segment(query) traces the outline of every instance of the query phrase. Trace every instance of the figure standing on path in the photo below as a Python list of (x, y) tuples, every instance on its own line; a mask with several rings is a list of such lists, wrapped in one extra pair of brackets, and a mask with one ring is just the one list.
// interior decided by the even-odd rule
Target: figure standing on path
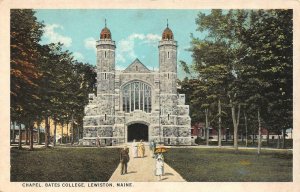
[(99, 147), (100, 147), (100, 140), (99, 136), (97, 136), (96, 141), (96, 146)]
[(145, 154), (145, 147), (143, 141), (144, 140), (140, 140), (140, 143), (138, 145), (138, 157), (142, 157), (143, 158)]
[(163, 174), (164, 170), (164, 163), (163, 159), (159, 156), (158, 157), (156, 160), (156, 166), (155, 173), (157, 177), (158, 175), (158, 179), (159, 181), (162, 180), (162, 176), (164, 173)]
[(133, 157), (136, 158), (138, 157), (138, 145), (135, 139), (134, 138), (132, 145), (132, 149)]
[(155, 155), (156, 144), (154, 140), (153, 139), (150, 143), (150, 148), (151, 154), (154, 159)]
[(127, 165), (129, 161), (129, 150), (127, 146), (125, 145), (123, 149), (121, 149), (120, 155), (121, 171), (121, 175), (126, 174), (127, 174)]
[(149, 145), (149, 148), (152, 153), (153, 150), (153, 140), (152, 140)]

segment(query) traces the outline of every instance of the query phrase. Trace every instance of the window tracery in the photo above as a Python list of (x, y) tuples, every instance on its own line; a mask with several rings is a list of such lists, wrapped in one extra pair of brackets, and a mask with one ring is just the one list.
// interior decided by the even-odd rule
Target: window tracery
[(123, 110), (127, 113), (131, 112), (135, 110), (141, 110), (147, 112), (145, 113), (150, 113), (152, 104), (151, 103), (151, 87), (147, 84), (144, 83), (140, 81), (135, 81), (127, 84), (122, 88), (122, 92)]

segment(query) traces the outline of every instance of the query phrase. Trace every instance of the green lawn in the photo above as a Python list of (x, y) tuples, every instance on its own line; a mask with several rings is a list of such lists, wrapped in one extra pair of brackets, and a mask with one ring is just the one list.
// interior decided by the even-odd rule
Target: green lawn
[(117, 167), (119, 162), (119, 149), (115, 148), (56, 148), (52, 149), (35, 149), (34, 151), (11, 149), (11, 181), (42, 182), (61, 182), (65, 181), (74, 182), (83, 181), (81, 182), (104, 181), (108, 181), (110, 177)]
[(276, 151), (267, 151), (263, 150), (261, 155), (257, 158), (256, 150), (241, 150), (236, 154), (232, 149), (212, 149), (188, 148), (190, 149), (182, 148), (171, 148), (169, 152), (165, 156), (165, 161), (173, 168), (184, 177), (183, 178), (190, 182), (288, 182), (292, 181), (293, 155), (291, 151), (284, 152)]
[[(292, 177), (293, 155), (291, 151), (284, 152), (278, 151), (262, 151), (262, 155), (258, 158), (256, 155), (256, 150), (239, 150), (238, 155), (231, 149), (172, 148), (171, 148), (165, 155), (165, 161), (173, 168), (183, 176), (183, 178), (190, 182), (235, 182), (252, 181), (264, 182), (271, 181), (275, 182), (282, 181), (292, 181)], [(44, 149), (36, 149), (33, 151), (13, 149), (11, 151), (11, 181), (26, 182), (61, 182), (66, 181), (73, 182), (80, 181), (84, 182), (101, 181), (107, 181), (117, 167), (119, 162), (119, 149), (115, 148), (66, 148)]]

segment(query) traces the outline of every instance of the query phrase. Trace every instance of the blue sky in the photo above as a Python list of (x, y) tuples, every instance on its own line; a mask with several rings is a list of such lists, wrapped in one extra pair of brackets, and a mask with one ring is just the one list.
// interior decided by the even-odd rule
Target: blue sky
[[(136, 57), (150, 69), (158, 69), (158, 42), (161, 38), (162, 32), (166, 28), (167, 18), (169, 22), (169, 28), (173, 31), (175, 40), (178, 40), (178, 61), (183, 60), (188, 63), (192, 63), (191, 53), (186, 50), (190, 45), (190, 34), (193, 32), (194, 36), (202, 38), (204, 35), (196, 31), (195, 19), (199, 11), (209, 13), (209, 10), (145, 10), (139, 9), (125, 10), (98, 10), (94, 9), (86, 10), (76, 10), (70, 9), (66, 10), (60, 9), (41, 9), (35, 10), (38, 20), (44, 22), (45, 30), (41, 43), (55, 43), (60, 42), (64, 44), (64, 48), (70, 50), (77, 61), (87, 62), (96, 66), (96, 56), (95, 41), (99, 39), (100, 33), (105, 24), (104, 20), (107, 19), (107, 26), (110, 30), (112, 34), (112, 38), (116, 43), (116, 69), (125, 69)], [(181, 79), (184, 76), (180, 66), (178, 69), (178, 74)]]

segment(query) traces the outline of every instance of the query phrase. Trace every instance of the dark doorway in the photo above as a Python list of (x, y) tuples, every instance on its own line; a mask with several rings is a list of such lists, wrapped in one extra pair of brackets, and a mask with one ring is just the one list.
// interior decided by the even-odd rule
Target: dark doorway
[(145, 141), (148, 141), (148, 126), (144, 124), (138, 123), (134, 123), (136, 124), (132, 124), (128, 126), (128, 142), (130, 142), (134, 140), (132, 139), (136, 139), (136, 141), (140, 141), (141, 139)]

